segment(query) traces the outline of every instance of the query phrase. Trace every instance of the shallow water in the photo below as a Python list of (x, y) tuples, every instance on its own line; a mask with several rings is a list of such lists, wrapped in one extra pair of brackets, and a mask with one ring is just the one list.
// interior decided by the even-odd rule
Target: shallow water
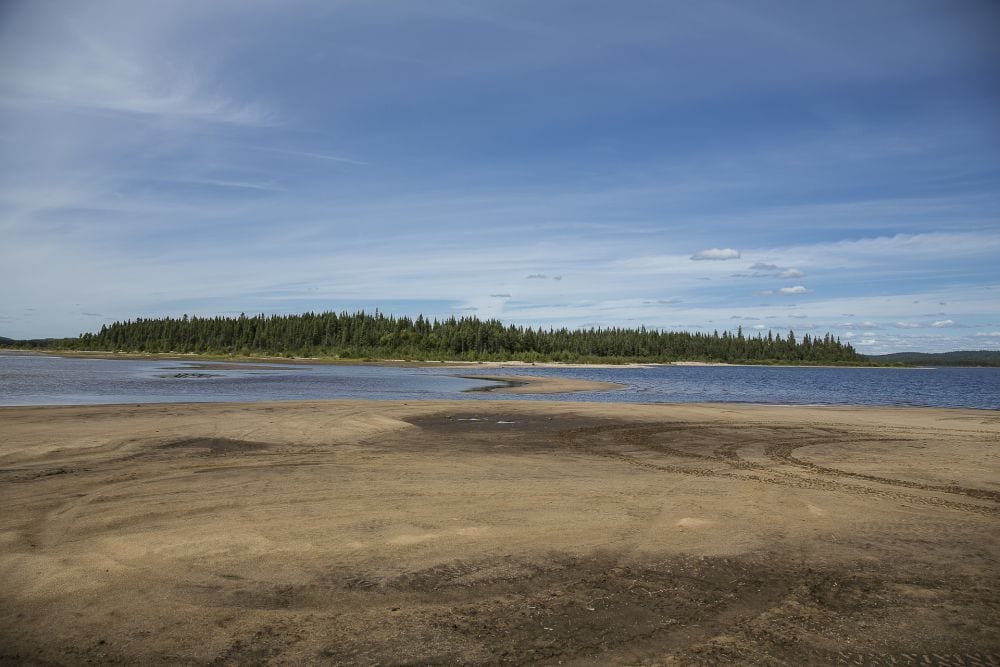
[[(594, 368), (543, 368), (537, 367), (449, 369), (338, 365), (224, 364), (158, 360), (65, 358), (0, 352), (0, 405), (39, 405), (174, 402), (233, 402), (279, 400), (309, 400), (339, 398), (401, 400), (456, 399), (497, 399), (659, 403), (728, 402), (797, 405), (805, 404), (890, 405), (1000, 409), (1000, 368), (948, 368), (926, 369), (771, 367), (738, 366), (673, 366)], [(497, 383), (452, 377), (456, 372), (465, 375), (537, 375), (624, 383), (626, 388), (618, 391), (536, 395), (512, 395), (468, 391)]]
[(525, 375), (532, 374), (613, 382), (627, 385), (627, 390), (576, 394), (570, 400), (583, 400), (651, 403), (727, 402), (789, 405), (860, 405), (950, 407), (990, 409), (1000, 409), (1000, 368), (848, 368), (749, 366), (656, 366), (652, 367), (526, 369), (522, 368), (482, 371), (490, 375)]
[(413, 369), (373, 366), (326, 365), (234, 364), (227, 368), (225, 364), (159, 360), (123, 359), (88, 359), (25, 355), (0, 354), (0, 405), (34, 405), (180, 402), (234, 402), (347, 398), (376, 399), (437, 399), (461, 397), (464, 390), (498, 384), (419, 372)]

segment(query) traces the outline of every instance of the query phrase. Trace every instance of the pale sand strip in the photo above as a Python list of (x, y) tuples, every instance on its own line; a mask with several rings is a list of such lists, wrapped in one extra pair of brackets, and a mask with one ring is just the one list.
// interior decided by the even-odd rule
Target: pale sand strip
[(521, 375), (455, 375), (460, 378), (501, 382), (504, 386), (488, 387), (478, 390), (493, 393), (526, 394), (551, 394), (585, 392), (606, 391), (624, 389), (627, 385), (616, 383), (567, 378)]

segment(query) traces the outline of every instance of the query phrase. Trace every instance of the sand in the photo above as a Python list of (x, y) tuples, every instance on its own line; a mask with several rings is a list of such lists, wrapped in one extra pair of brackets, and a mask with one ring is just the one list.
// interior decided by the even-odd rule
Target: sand
[(509, 401), (332, 402), (0, 408), (0, 662), (38, 664), (494, 664), (499, 662), (557, 664), (998, 664), (1000, 657), (1000, 414), (987, 411), (911, 409), (557, 403)]
[(556, 394), (567, 393), (608, 391), (624, 389), (627, 385), (617, 383), (567, 378), (524, 375), (496, 375), (476, 374), (474, 375), (456, 375), (456, 377), (479, 380), (488, 380), (504, 383), (504, 385), (485, 387), (474, 391), (482, 391), (492, 393), (527, 394)]

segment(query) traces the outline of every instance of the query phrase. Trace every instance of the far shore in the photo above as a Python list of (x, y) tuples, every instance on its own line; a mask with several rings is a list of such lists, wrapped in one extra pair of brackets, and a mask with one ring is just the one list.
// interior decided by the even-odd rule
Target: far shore
[(128, 359), (169, 360), (199, 362), (214, 362), (230, 364), (246, 363), (330, 365), (358, 365), (427, 368), (484, 368), (488, 369), (511, 368), (646, 368), (675, 366), (698, 367), (761, 367), (784, 368), (891, 368), (911, 370), (927, 370), (935, 367), (926, 366), (809, 364), (765, 363), (740, 363), (693, 361), (653, 362), (592, 363), (558, 362), (547, 361), (533, 362), (516, 360), (502, 361), (487, 361), (347, 358), (315, 357), (255, 356), (167, 352), (167, 353), (89, 351), (1, 348), (0, 354), (7, 352), (87, 359)]

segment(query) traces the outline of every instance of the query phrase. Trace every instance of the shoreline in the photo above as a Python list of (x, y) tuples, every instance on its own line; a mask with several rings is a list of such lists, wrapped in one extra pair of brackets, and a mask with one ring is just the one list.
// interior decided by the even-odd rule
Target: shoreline
[[(591, 363), (557, 362), (493, 361), (383, 359), (346, 359), (323, 357), (296, 357), (221, 355), (190, 353), (148, 353), (0, 348), (0, 355), (6, 352), (32, 355), (87, 359), (188, 361), (194, 363), (250, 364), (257, 363), (295, 365), (343, 365), (436, 368), (584, 368), (646, 368), (680, 366), (685, 367), (821, 368), (931, 370), (944, 366), (910, 366), (869, 364), (861, 365), (762, 363), (743, 363), (688, 361), (657, 362)], [(989, 366), (960, 366), (964, 368), (992, 368)]]
[[(255, 401), (194, 401), (61, 404), (0, 405), (0, 412), (58, 410), (127, 410), (133, 408), (153, 410), (159, 408), (170, 409), (193, 408), (206, 410), (300, 408), (307, 407), (319, 409), (324, 406), (349, 405), (382, 407), (405, 406), (420, 410), (443, 406), (474, 411), (477, 406), (485, 406), (490, 409), (507, 407), (528, 408), (535, 406), (551, 408), (563, 407), (572, 412), (574, 408), (614, 410), (619, 407), (624, 411), (649, 409), (654, 410), (703, 410), (724, 412), (735, 412), (759, 410), (768, 411), (792, 408), (817, 411), (874, 413), (889, 412), (967, 413), (971, 417), (982, 417), (984, 413), (996, 413), (996, 421), (1000, 425), (1000, 411), (989, 408), (905, 405), (833, 404), (811, 403), (794, 404), (743, 402), (618, 402), (596, 401), (562, 401), (556, 398), (539, 400), (531, 399), (515, 399), (471, 401), (461, 398), (405, 399), (328, 398), (324, 399), (298, 399)], [(465, 390), (475, 392), (494, 393), (507, 387), (492, 387), (487, 390)]]

